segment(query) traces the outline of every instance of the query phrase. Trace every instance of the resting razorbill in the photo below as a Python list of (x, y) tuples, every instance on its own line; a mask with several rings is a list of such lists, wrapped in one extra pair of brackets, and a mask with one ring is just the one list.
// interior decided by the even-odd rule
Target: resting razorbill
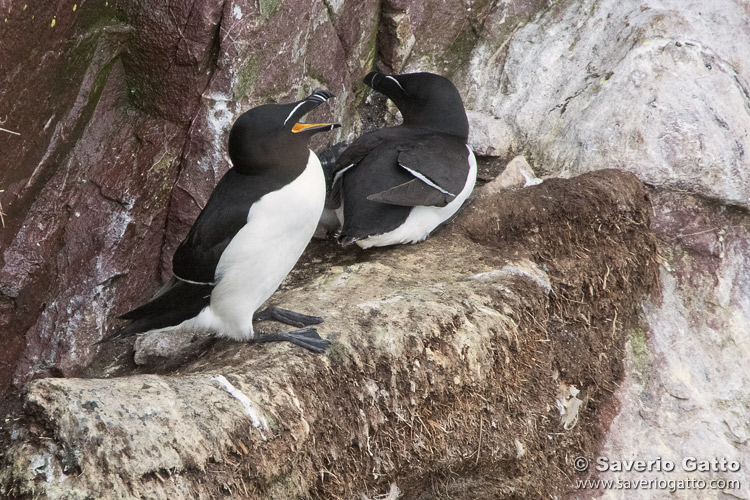
[(333, 169), (329, 208), (335, 208), (341, 227), (338, 239), (342, 245), (356, 244), (364, 248), (422, 241), (439, 225), (455, 214), (473, 190), (477, 171), (476, 158), (467, 143), (469, 126), (462, 100), (455, 86), (447, 78), (429, 73), (416, 73), (391, 76), (373, 72), (365, 77), (364, 82), (393, 101), (403, 115), (402, 125), (372, 131), (358, 138), (342, 153)]
[[(173, 277), (148, 303), (121, 316), (130, 323), (105, 340), (127, 337), (141, 332), (182, 328), (213, 331), (217, 336), (258, 342), (288, 341), (316, 352), (323, 352), (329, 343), (318, 336), (316, 329), (304, 327), (322, 322), (322, 318), (271, 307), (256, 314), (256, 310), (269, 298), (296, 263), (312, 236), (323, 209), (325, 197), (325, 182), (319, 159), (307, 146), (312, 134), (338, 127), (335, 123), (307, 124), (297, 123), (303, 116), (334, 96), (325, 90), (317, 90), (305, 99), (286, 105), (267, 104), (248, 110), (236, 120), (229, 134), (228, 151), (233, 165), (216, 186), (207, 203), (173, 257)], [(301, 328), (292, 332), (254, 336), (253, 321), (278, 320)]]

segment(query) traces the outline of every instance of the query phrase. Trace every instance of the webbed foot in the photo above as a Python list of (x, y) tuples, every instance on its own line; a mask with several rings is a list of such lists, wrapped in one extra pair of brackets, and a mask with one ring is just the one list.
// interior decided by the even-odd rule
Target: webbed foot
[(293, 326), (300, 328), (324, 322), (322, 317), (307, 315), (288, 310), (273, 306), (272, 306), (256, 313), (253, 317), (253, 321), (263, 321), (274, 320)]
[(324, 353), (331, 342), (320, 337), (315, 328), (303, 328), (294, 331), (277, 333), (265, 334), (260, 335), (252, 340), (257, 343), (272, 342), (280, 342), (284, 341), (289, 342), (319, 354)]

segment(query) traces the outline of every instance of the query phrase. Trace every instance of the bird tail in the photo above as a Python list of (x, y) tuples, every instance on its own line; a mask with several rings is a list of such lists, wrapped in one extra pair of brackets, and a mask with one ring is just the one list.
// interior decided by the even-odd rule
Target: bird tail
[(182, 281), (174, 277), (163, 286), (149, 302), (120, 316), (119, 319), (124, 319), (130, 321), (116, 332), (100, 340), (99, 344), (114, 340), (128, 337), (151, 330), (165, 328), (178, 325), (184, 321), (198, 315), (202, 309), (210, 303), (210, 295), (214, 285), (195, 284)]

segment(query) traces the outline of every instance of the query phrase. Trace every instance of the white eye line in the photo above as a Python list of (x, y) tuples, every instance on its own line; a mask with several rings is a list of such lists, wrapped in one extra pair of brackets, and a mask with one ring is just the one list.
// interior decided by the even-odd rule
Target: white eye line
[(455, 197), (455, 195), (444, 189), (439, 186), (422, 174), (399, 163), (400, 166), (405, 169), (409, 172), (414, 176), (426, 184), (434, 188), (447, 195)]
[(386, 74), (385, 78), (394, 81), (400, 89), (404, 92), (406, 92), (405, 90), (399, 82), (393, 76), (387, 75)]

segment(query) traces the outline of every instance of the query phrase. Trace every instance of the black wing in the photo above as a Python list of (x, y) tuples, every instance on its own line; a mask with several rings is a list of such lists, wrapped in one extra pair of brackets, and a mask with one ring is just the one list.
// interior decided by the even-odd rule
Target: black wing
[(343, 205), (344, 221), (340, 237), (342, 241), (352, 241), (365, 238), (370, 235), (386, 233), (401, 225), (408, 216), (413, 207), (381, 203), (370, 199), (371, 195), (388, 190), (395, 185), (406, 183), (415, 178), (397, 164), (398, 152), (387, 144), (381, 144), (381, 146), (373, 150), (354, 167), (347, 171), (339, 180), (344, 199)]
[(173, 274), (179, 278), (199, 283), (213, 283), (217, 265), (222, 254), (232, 239), (246, 223), (250, 206), (264, 195), (282, 187), (282, 181), (265, 178), (261, 184), (256, 177), (239, 173), (234, 169), (230, 169), (216, 186), (203, 210), (194, 223), (185, 239), (179, 246), (173, 258)]
[(170, 281), (165, 284), (149, 302), (120, 316), (120, 319), (126, 319), (130, 322), (110, 336), (103, 338), (99, 343), (105, 342), (119, 338), (125, 338), (142, 332), (176, 325), (197, 315), (203, 308), (209, 304), (212, 285), (195, 285), (181, 281), (173, 277)]
[(334, 167), (330, 173), (331, 179), (331, 186), (327, 202), (326, 204), (327, 208), (338, 208), (341, 203), (341, 194), (343, 175), (352, 168), (359, 165), (367, 156), (371, 154), (385, 144), (386, 148), (396, 140), (397, 135), (393, 133), (394, 128), (387, 128), (370, 132), (363, 135), (358, 138), (353, 142), (340, 154)]
[(404, 183), (383, 191), (367, 196), (368, 200), (386, 204), (405, 206), (411, 207), (420, 205), (425, 206), (436, 206), (441, 207), (445, 206), (456, 197), (453, 195), (436, 189), (416, 177)]
[(463, 142), (450, 136), (435, 135), (421, 138), (408, 144), (399, 147), (398, 164), (415, 177), (409, 182), (375, 194), (370, 198), (376, 201), (398, 205), (415, 206), (421, 205), (442, 207), (453, 201), (465, 186), (470, 167), (468, 159), (469, 151)]
[[(447, 135), (421, 130), (414, 130), (407, 127), (393, 127), (368, 133), (358, 139), (343, 152), (334, 168), (329, 207), (334, 208), (340, 206), (342, 182), (345, 175), (353, 175), (353, 169), (359, 170), (382, 164), (384, 160), (368, 158), (372, 155), (385, 156), (396, 165), (409, 174), (402, 183), (392, 183), (377, 191), (369, 190), (366, 197), (372, 201), (404, 206), (444, 206), (451, 202), (465, 186), (469, 171), (469, 152), (465, 143), (460, 139)], [(397, 153), (393, 159), (389, 150)], [(377, 175), (372, 171), (371, 176)]]

